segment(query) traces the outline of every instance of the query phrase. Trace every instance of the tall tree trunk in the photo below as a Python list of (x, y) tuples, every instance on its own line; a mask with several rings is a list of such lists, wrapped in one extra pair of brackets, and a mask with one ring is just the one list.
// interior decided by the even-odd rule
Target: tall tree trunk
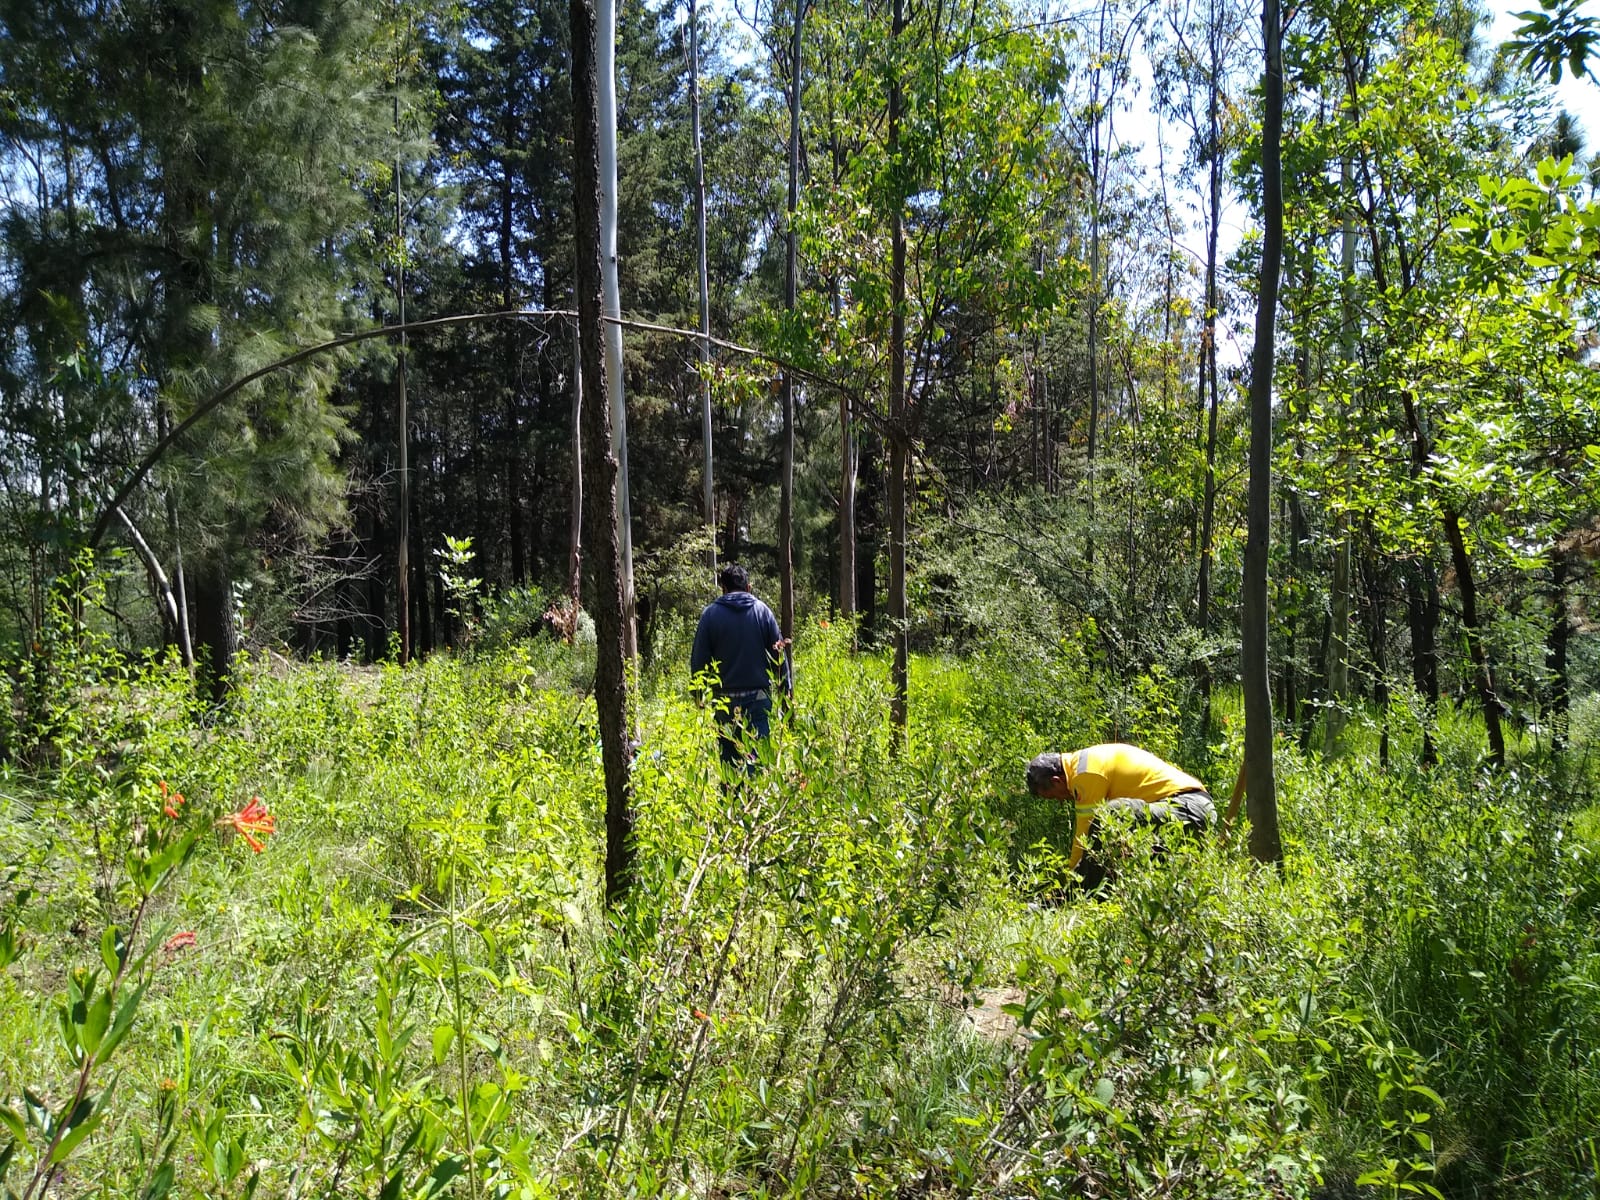
[(1092, 577), (1095, 546), (1094, 525), (1097, 484), (1097, 436), (1100, 419), (1099, 342), (1100, 272), (1099, 153), (1099, 132), (1096, 123), (1091, 152), (1093, 198), (1091, 205), (1090, 272), (1090, 308), (1088, 316), (1088, 380), (1089, 402), (1086, 463), (1088, 512), (1089, 520), (1085, 549), (1085, 564)]
[[(585, 481), (584, 530), (593, 588), (597, 649), (595, 689), (606, 792), (605, 888), (607, 903), (614, 904), (625, 894), (632, 880), (631, 754), (628, 738), (627, 646), (624, 626), (628, 623), (618, 520), (618, 481), (622, 466), (612, 450), (607, 355), (601, 346), (607, 335), (602, 323), (603, 257), (601, 210), (602, 171), (599, 142), (603, 128), (596, 60), (609, 61), (612, 31), (596, 15), (596, 0), (570, 0), (574, 126), (575, 241), (578, 249), (576, 279), (582, 376), (592, 401), (585, 406)], [(601, 10), (609, 8), (612, 0), (597, 0)]]
[[(617, 0), (599, 0), (595, 7), (596, 19), (597, 148), (600, 186), (599, 218), (604, 314), (612, 318), (621, 318), (618, 252), (618, 195), (615, 49)], [(606, 396), (610, 409), (610, 440), (617, 467), (615, 500), (623, 611), (624, 652), (630, 660), (637, 655), (637, 644), (626, 411), (623, 393), (622, 327), (611, 320), (603, 329), (607, 375), (598, 376), (585, 364), (585, 377), (594, 394)]]
[(863, 425), (860, 429), (858, 445), (861, 483), (858, 499), (858, 528), (863, 536), (858, 546), (855, 592), (863, 632), (873, 638), (879, 628), (877, 558), (882, 536), (884, 480), (882, 439), (872, 427)]
[[(554, 447), (548, 432), (552, 427), (566, 428), (555, 420), (557, 409), (556, 373), (552, 354), (540, 354), (538, 358), (536, 406), (530, 422), (529, 436), (532, 440), (532, 474), (527, 490), (529, 516), (527, 561), (530, 580), (537, 581), (544, 577), (544, 569), (550, 560), (551, 541), (560, 527), (555, 523), (540, 516), (551, 511), (546, 495), (554, 485), (552, 476), (559, 473), (551, 467)], [(546, 278), (543, 307), (553, 308), (549, 298), (554, 290)]]
[[(1214, 0), (1212, 1), (1209, 40), (1211, 54), (1208, 99), (1207, 153), (1209, 160), (1209, 176), (1206, 244), (1204, 320), (1197, 378), (1200, 411), (1205, 418), (1203, 495), (1199, 536), (1199, 557), (1195, 626), (1203, 637), (1210, 632), (1210, 617), (1216, 489), (1216, 458), (1219, 418), (1218, 375), (1216, 357), (1216, 339), (1218, 310), (1217, 269), (1221, 190), (1221, 157), (1219, 95), (1220, 52)], [(1199, 684), (1204, 718), (1209, 729), (1211, 681), (1209, 662), (1202, 657), (1199, 664)]]
[(713, 420), (710, 373), (710, 324), (704, 160), (701, 136), (697, 0), (688, 1), (690, 75), (690, 109), (694, 177), (698, 288), (699, 292), (699, 380), (703, 461), (703, 522), (712, 539), (707, 565), (715, 575), (717, 561), (713, 458)]
[(568, 591), (572, 624), (568, 636), (575, 639), (578, 614), (581, 608), (583, 483), (582, 451), (583, 447), (582, 424), (583, 403), (582, 346), (581, 334), (574, 327), (572, 386), (572, 472), (568, 576)]
[[(784, 291), (784, 311), (792, 316), (797, 302), (797, 235), (795, 224), (797, 212), (800, 163), (800, 129), (802, 74), (802, 37), (805, 0), (793, 0), (790, 80), (787, 203)], [(780, 603), (780, 625), (783, 638), (793, 637), (795, 611), (794, 550), (795, 395), (793, 373), (784, 369), (782, 383), (783, 458), (780, 503), (779, 559), (781, 592)], [(785, 647), (785, 659), (790, 657), (790, 649)]]
[(1368, 611), (1367, 623), (1369, 647), (1373, 664), (1373, 701), (1379, 712), (1381, 722), (1379, 752), (1380, 766), (1388, 767), (1390, 749), (1386, 603), (1389, 568), (1387, 562), (1370, 549), (1374, 541), (1370, 513), (1364, 523), (1365, 539), (1368, 549), (1362, 556)]
[[(849, 393), (841, 389), (839, 395), (840, 445), (839, 540), (839, 569), (838, 602), (841, 615), (849, 619), (857, 613), (858, 577), (857, 494), (860, 464), (860, 446), (853, 424)], [(833, 183), (838, 186), (845, 174), (845, 154), (832, 107), (832, 90), (824, 92), (829, 108), (825, 115), (831, 130), (829, 139)], [(830, 306), (835, 322), (839, 320), (842, 303), (839, 278), (835, 275), (830, 281)], [(827, 64), (823, 68), (823, 78), (827, 76)]]
[(1506, 763), (1506, 750), (1501, 720), (1501, 705), (1497, 694), (1477, 609), (1474, 570), (1466, 545), (1460, 515), (1447, 505), (1442, 512), (1442, 520), (1452, 559), (1461, 606), (1463, 632), (1474, 671), (1475, 683), (1486, 728), (1492, 765), (1502, 769)]
[(157, 596), (158, 615), (162, 625), (176, 642), (178, 627), (177, 603), (173, 589), (157, 557), (137, 527), (121, 506), (117, 505), (115, 510), (139, 556), (144, 563)]
[[(1330, 588), (1332, 623), (1328, 669), (1328, 699), (1324, 752), (1330, 756), (1336, 754), (1346, 717), (1345, 708), (1349, 692), (1347, 639), (1349, 623), (1350, 583), (1350, 533), (1347, 519), (1342, 513), (1336, 520), (1333, 570)], [(1349, 158), (1341, 164), (1341, 195), (1346, 206), (1341, 231), (1341, 357), (1348, 366), (1355, 358), (1357, 341), (1357, 315), (1354, 289), (1356, 253), (1356, 237), (1353, 213), (1350, 208), (1355, 202), (1355, 190)]]
[(177, 510), (176, 499), (169, 489), (165, 496), (169, 534), (172, 540), (173, 552), (173, 581), (177, 611), (177, 622), (176, 631), (181, 660), (184, 666), (192, 672), (195, 662), (188, 604), (188, 591)]
[(1277, 813), (1268, 648), (1268, 559), (1271, 517), (1272, 389), (1275, 351), (1275, 322), (1283, 246), (1283, 210), (1281, 160), (1283, 101), (1281, 22), (1278, 0), (1263, 0), (1262, 22), (1265, 50), (1264, 101), (1261, 166), (1264, 227), (1250, 393), (1250, 466), (1242, 606), (1241, 670), (1245, 715), (1245, 769), (1251, 853), (1258, 861), (1276, 863), (1282, 859)]
[[(1092, 76), (1090, 134), (1091, 197), (1090, 212), (1090, 290), (1088, 320), (1088, 367), (1089, 419), (1087, 437), (1088, 531), (1085, 548), (1085, 567), (1092, 578), (1095, 549), (1095, 529), (1097, 445), (1101, 392), (1099, 365), (1099, 321), (1101, 302), (1101, 232), (1103, 189), (1101, 173), (1109, 168), (1103, 152), (1101, 120), (1107, 109), (1102, 102), (1101, 87), (1110, 70), (1096, 70)], [(1110, 0), (1102, 0), (1099, 11), (1098, 53), (1105, 55), (1107, 18), (1111, 8)]]
[[(410, 568), (407, 577), (411, 591), (410, 602), (407, 612), (415, 634), (412, 653), (429, 654), (442, 640), (442, 622), (435, 620), (428, 596), (428, 579), (425, 559), (419, 555), (410, 557)], [(422, 519), (422, 503), (417, 488), (411, 488), (411, 501), (406, 508), (408, 527), (415, 530), (418, 542), (427, 545), (427, 532)]]
[(1547, 720), (1551, 730), (1552, 750), (1558, 754), (1565, 752), (1570, 721), (1570, 680), (1568, 662), (1568, 645), (1571, 628), (1568, 600), (1569, 561), (1567, 552), (1559, 545), (1552, 550), (1551, 583), (1552, 623), (1548, 634), (1546, 650), (1546, 667), (1549, 677), (1547, 708)]
[[(524, 423), (522, 419), (522, 392), (515, 361), (517, 350), (516, 325), (503, 325), (500, 331), (501, 357), (500, 382), (505, 394), (507, 453), (505, 476), (510, 582), (519, 587), (526, 581), (525, 538), (522, 491), (523, 475)], [(501, 164), (498, 242), (501, 276), (500, 304), (503, 311), (512, 310), (517, 300), (512, 262), (514, 201), (509, 168)], [(510, 129), (505, 129), (505, 142), (511, 144)], [(511, 124), (509, 112), (503, 124)]]
[[(840, 388), (839, 403), (841, 464), (839, 530), (839, 607), (842, 618), (851, 618), (857, 611), (857, 549), (856, 502), (859, 461), (859, 447), (853, 426), (849, 394)], [(840, 300), (836, 281), (833, 290), (832, 301), (835, 318), (839, 316)]]
[[(399, 335), (396, 370), (396, 432), (398, 455), (397, 502), (397, 543), (396, 576), (398, 585), (397, 608), (399, 624), (399, 659), (402, 666), (410, 661), (412, 650), (411, 625), (410, 518), (409, 416), (406, 382), (407, 336), (403, 329)], [(397, 156), (395, 163), (395, 196), (396, 236), (400, 251), (396, 258), (395, 292), (398, 325), (405, 325), (404, 245), (405, 241), (401, 162)], [(395, 102), (395, 122), (398, 129), (398, 98)]]
[[(1292, 730), (1300, 726), (1309, 735), (1313, 696), (1316, 684), (1314, 671), (1308, 667), (1303, 680), (1298, 673), (1302, 632), (1299, 620), (1291, 618), (1284, 622), (1286, 633), (1285, 658), (1282, 669), (1284, 700), (1282, 712), (1285, 723)], [(1290, 490), (1287, 502), (1290, 537), (1290, 572), (1298, 587), (1305, 577), (1304, 546), (1309, 538), (1303, 503), (1298, 491)], [(1307, 723), (1301, 726), (1302, 718)]]
[(890, 461), (888, 486), (890, 553), (889, 612), (893, 641), (891, 720), (899, 738), (903, 739), (908, 715), (909, 638), (906, 579), (908, 439), (906, 394), (905, 269), (906, 248), (903, 218), (904, 201), (899, 154), (902, 95), (900, 80), (900, 39), (904, 26), (904, 0), (894, 0), (888, 109), (888, 157), (895, 180), (891, 188), (891, 316), (889, 414)]
[(218, 549), (206, 558), (195, 572), (193, 595), (195, 611), (194, 630), (199, 645), (202, 649), (199, 677), (207, 688), (214, 703), (221, 704), (227, 697), (231, 685), (230, 674), (238, 647), (238, 635), (233, 616), (232, 580), (228, 567), (225, 549)]
[[(176, 635), (183, 666), (192, 672), (195, 662), (188, 606), (188, 597), (179, 518), (176, 498), (170, 487), (163, 490), (168, 532), (171, 541), (173, 566), (172, 581), (176, 610)], [(157, 429), (158, 437), (164, 439), (170, 427), (170, 415), (166, 402), (162, 400), (156, 404)]]
[[(1425, 702), (1424, 728), (1421, 758), (1424, 765), (1431, 765), (1438, 760), (1432, 732), (1437, 716), (1439, 696), (1437, 670), (1437, 632), (1439, 612), (1438, 588), (1431, 558), (1421, 560), (1420, 577), (1408, 577), (1408, 605), (1412, 631), (1414, 675)], [(1420, 488), (1431, 453), (1431, 440), (1423, 424), (1422, 415), (1411, 393), (1403, 390), (1401, 394), (1402, 405), (1411, 441), (1409, 475), (1414, 488)]]

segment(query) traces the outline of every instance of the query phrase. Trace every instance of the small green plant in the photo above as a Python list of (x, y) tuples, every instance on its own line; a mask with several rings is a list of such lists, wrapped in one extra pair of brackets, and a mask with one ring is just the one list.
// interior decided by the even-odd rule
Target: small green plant
[[(108, 1116), (117, 1078), (106, 1079), (109, 1063), (132, 1030), (142, 1002), (159, 968), (195, 944), (194, 932), (147, 927), (158, 895), (170, 886), (191, 857), (202, 834), (214, 826), (232, 829), (259, 853), (276, 820), (257, 797), (238, 811), (213, 820), (197, 819), (181, 793), (159, 782), (159, 808), (135, 794), (123, 796), (123, 804), (134, 813), (118, 896), (131, 910), (125, 925), (107, 924), (98, 938), (99, 963), (76, 966), (67, 976), (65, 995), (56, 1003), (56, 1029), (62, 1049), (76, 1074), (64, 1088), (23, 1086), (21, 1110), (0, 1106), (0, 1120), (11, 1138), (0, 1151), (0, 1184), (19, 1200), (44, 1196), (65, 1171), (69, 1159)], [(164, 1195), (172, 1183), (172, 1120), (169, 1112), (161, 1120), (156, 1153), (147, 1156), (141, 1140), (139, 1157), (147, 1172), (140, 1193), (149, 1198)], [(19, 1191), (5, 1185), (11, 1169), (20, 1164), (27, 1176)], [(64, 1094), (67, 1099), (53, 1105), (43, 1096)]]
[(447, 600), (446, 610), (461, 626), (464, 642), (470, 644), (476, 636), (480, 622), (477, 603), (482, 578), (469, 575), (476, 553), (472, 547), (472, 539), (445, 535), (445, 545), (434, 552), (439, 561), (440, 576)]

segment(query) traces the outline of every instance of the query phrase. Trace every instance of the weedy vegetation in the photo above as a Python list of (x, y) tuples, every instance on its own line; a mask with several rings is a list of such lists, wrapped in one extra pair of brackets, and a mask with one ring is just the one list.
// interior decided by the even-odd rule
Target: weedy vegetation
[(1064, 886), (1060, 822), (1021, 791), (1020, 766), (1035, 751), (1122, 735), (1180, 759), (1226, 796), (1239, 760), (1238, 718), (1226, 691), (1203, 726), (1161, 668), (1111, 687), (1085, 638), (991, 637), (967, 655), (915, 661), (911, 729), (902, 751), (886, 726), (888, 668), (841, 623), (813, 622), (801, 640), (799, 691), (754, 776), (728, 778), (716, 763), (710, 714), (689, 702), (667, 629), (638, 706), (636, 882), (622, 906), (601, 907), (602, 787), (583, 645), (504, 637), (404, 668), (250, 661), (228, 708), (207, 709), (171, 658), (128, 658), (83, 620), (97, 586), (89, 575), (55, 610), (49, 645), (14, 665), (0, 776), (0, 1173), (7, 1196), (405, 1197), (1566, 1196), (1595, 1194), (1600, 1095), (1600, 811), (1582, 738), (1559, 763), (1526, 746), (1515, 770), (1487, 773), (1467, 721), (1440, 721), (1441, 765), (1420, 770), (1401, 708), (1391, 709), (1389, 764), (1379, 763), (1377, 715), (1358, 716), (1346, 755), (1332, 762), (1279, 746), (1286, 861), (1280, 871), (1252, 865), (1239, 837), (1152, 854), (1130, 832), (1116, 889), (1094, 900)]

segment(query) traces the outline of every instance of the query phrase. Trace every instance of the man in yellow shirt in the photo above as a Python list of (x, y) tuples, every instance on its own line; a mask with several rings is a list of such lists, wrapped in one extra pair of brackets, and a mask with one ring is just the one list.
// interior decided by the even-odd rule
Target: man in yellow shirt
[(1073, 802), (1075, 819), (1069, 866), (1076, 869), (1087, 891), (1098, 887), (1108, 876), (1107, 868), (1097, 860), (1102, 812), (1127, 811), (1136, 826), (1161, 826), (1177, 821), (1189, 832), (1199, 834), (1216, 822), (1215, 804), (1202, 782), (1145, 750), (1127, 744), (1111, 743), (1092, 746), (1067, 754), (1050, 752), (1036, 756), (1027, 767), (1027, 785), (1033, 796)]

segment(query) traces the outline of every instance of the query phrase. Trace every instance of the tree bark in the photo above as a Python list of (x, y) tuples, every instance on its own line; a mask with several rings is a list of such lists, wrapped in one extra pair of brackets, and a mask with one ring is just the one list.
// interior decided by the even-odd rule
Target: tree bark
[(690, 109), (694, 177), (700, 339), (698, 346), (703, 460), (703, 521), (711, 538), (708, 565), (714, 576), (717, 567), (716, 528), (713, 459), (713, 420), (710, 373), (710, 328), (704, 160), (701, 136), (697, 0), (688, 1), (690, 75)]
[[(597, 28), (596, 0), (570, 0), (574, 113), (574, 164), (576, 280), (582, 372), (591, 400), (585, 407), (585, 478), (584, 531), (593, 589), (597, 648), (595, 691), (606, 793), (605, 895), (609, 905), (621, 900), (632, 880), (631, 753), (628, 738), (628, 697), (625, 666), (627, 613), (618, 521), (618, 482), (621, 466), (613, 450), (610, 407), (603, 399), (616, 394), (608, 388), (608, 364), (602, 320), (602, 173), (599, 142), (603, 126), (597, 77), (597, 60), (610, 61), (610, 49), (596, 39), (610, 40), (609, 30)], [(601, 9), (609, 8), (612, 0), (597, 0)]]
[[(604, 315), (615, 318), (621, 317), (617, 217), (618, 195), (615, 60), (617, 0), (599, 0), (595, 7), (596, 21), (595, 62), (599, 180), (599, 217)], [(623, 385), (622, 332), (619, 324), (607, 322), (602, 330), (607, 374), (598, 377), (585, 365), (585, 376), (595, 394), (607, 397), (610, 410), (610, 437), (617, 468), (615, 498), (620, 574), (623, 603), (623, 634), (625, 654), (630, 660), (637, 655), (637, 645), (626, 412)]]
[(1386, 603), (1389, 568), (1387, 562), (1370, 549), (1373, 538), (1370, 514), (1364, 526), (1368, 550), (1362, 557), (1365, 592), (1368, 604), (1368, 640), (1373, 663), (1373, 701), (1379, 712), (1381, 724), (1379, 751), (1379, 760), (1382, 767), (1388, 767), (1390, 749)]
[[(398, 586), (397, 607), (399, 630), (399, 661), (403, 665), (410, 661), (412, 650), (411, 624), (410, 535), (409, 419), (406, 378), (407, 338), (403, 329), (399, 336), (396, 370), (396, 431), (398, 458), (397, 533), (396, 577)], [(396, 234), (402, 252), (397, 256), (395, 288), (398, 324), (405, 325), (404, 258), (404, 214), (402, 200), (402, 165), (398, 158), (394, 161)], [(398, 129), (399, 102), (395, 99), (395, 122)]]
[(888, 156), (894, 179), (891, 189), (891, 311), (889, 413), (890, 460), (888, 485), (890, 553), (889, 616), (893, 640), (891, 720), (899, 739), (903, 740), (908, 717), (909, 634), (906, 583), (908, 438), (906, 393), (905, 272), (906, 249), (903, 216), (904, 200), (900, 178), (899, 149), (902, 97), (900, 80), (899, 43), (904, 26), (904, 0), (894, 0), (888, 109)]
[(1552, 551), (1551, 584), (1552, 622), (1547, 639), (1546, 666), (1550, 679), (1548, 691), (1547, 717), (1552, 733), (1551, 746), (1556, 754), (1565, 752), (1570, 721), (1570, 679), (1568, 661), (1568, 645), (1571, 628), (1568, 600), (1569, 563), (1566, 551), (1558, 546)]
[(1439, 618), (1439, 600), (1435, 573), (1432, 561), (1424, 557), (1420, 562), (1409, 564), (1406, 571), (1407, 611), (1411, 645), (1413, 683), (1423, 703), (1421, 763), (1426, 766), (1436, 765), (1438, 758), (1433, 733), (1439, 702), (1437, 658), (1437, 630)]
[[(187, 586), (177, 502), (169, 486), (164, 489), (164, 499), (169, 536), (171, 540), (173, 569), (172, 580), (176, 610), (176, 633), (182, 664), (192, 673), (195, 663), (188, 603)], [(171, 419), (164, 399), (156, 405), (158, 437), (165, 437)]]
[[(793, 373), (785, 369), (782, 385), (783, 462), (780, 501), (780, 629), (785, 640), (793, 637), (795, 613), (794, 550), (795, 397)], [(802, 35), (805, 0), (793, 0), (794, 8), (792, 26), (787, 198), (784, 298), (785, 311), (792, 319), (797, 299), (797, 237), (795, 226), (797, 211), (800, 164), (800, 128), (802, 69)], [(785, 660), (790, 658), (790, 647), (785, 647)]]
[(582, 350), (581, 335), (574, 327), (572, 390), (572, 474), (568, 574), (568, 590), (572, 625), (568, 636), (575, 639), (578, 614), (581, 608), (583, 483), (582, 451), (583, 447), (582, 426), (583, 403)]
[(201, 649), (199, 676), (214, 703), (220, 705), (226, 700), (231, 684), (230, 675), (238, 647), (238, 635), (233, 618), (232, 582), (224, 550), (217, 550), (196, 568), (194, 579), (194, 633)]
[(1250, 392), (1250, 470), (1244, 564), (1241, 661), (1245, 716), (1244, 766), (1247, 778), (1247, 809), (1251, 822), (1250, 851), (1259, 862), (1279, 863), (1283, 857), (1278, 829), (1273, 748), (1273, 724), (1268, 657), (1268, 558), (1271, 517), (1272, 387), (1275, 350), (1275, 322), (1283, 246), (1283, 210), (1281, 160), (1283, 97), (1281, 26), (1278, 0), (1263, 0), (1262, 21), (1265, 48), (1264, 103), (1261, 163), (1264, 228)]
[(1460, 515), (1447, 505), (1442, 512), (1442, 521), (1451, 553), (1461, 603), (1463, 632), (1474, 671), (1475, 683), (1486, 728), (1492, 764), (1498, 769), (1506, 766), (1506, 750), (1501, 720), (1501, 704), (1496, 691), (1476, 604), (1476, 593), (1473, 564), (1466, 547)]
[[(1345, 722), (1349, 688), (1348, 672), (1349, 658), (1347, 641), (1350, 617), (1350, 529), (1342, 513), (1336, 520), (1333, 570), (1330, 587), (1331, 628), (1330, 649), (1327, 672), (1329, 704), (1326, 708), (1324, 751), (1327, 756), (1336, 755)], [(1356, 235), (1353, 216), (1347, 207), (1341, 228), (1341, 357), (1347, 365), (1355, 359), (1357, 339), (1357, 315), (1354, 289), (1356, 254)], [(1350, 162), (1347, 158), (1341, 165), (1341, 196), (1348, 207), (1355, 202), (1354, 185)]]
[[(1204, 320), (1197, 384), (1201, 410), (1206, 420), (1204, 455), (1205, 459), (1197, 577), (1196, 627), (1203, 636), (1209, 634), (1216, 490), (1216, 457), (1219, 417), (1218, 375), (1216, 359), (1216, 339), (1218, 310), (1217, 269), (1221, 190), (1221, 149), (1219, 103), (1220, 50), (1215, 7), (1213, 2), (1208, 41), (1211, 53), (1208, 104), (1209, 205), (1207, 215)], [(1199, 666), (1199, 685), (1204, 719), (1209, 730), (1211, 683), (1209, 661), (1202, 657)]]
[(131, 542), (145, 565), (157, 594), (158, 608), (163, 626), (169, 628), (175, 641), (178, 637), (179, 617), (175, 595), (167, 576), (154, 552), (124, 509), (120, 505), (116, 507), (116, 514), (122, 522)]

